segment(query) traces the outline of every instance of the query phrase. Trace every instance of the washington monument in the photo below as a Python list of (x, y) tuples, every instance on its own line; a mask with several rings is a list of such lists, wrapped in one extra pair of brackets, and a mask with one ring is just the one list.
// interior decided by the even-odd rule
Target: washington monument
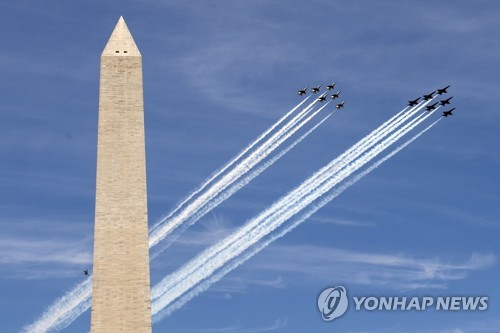
[(151, 314), (146, 180), (142, 66), (142, 56), (121, 16), (101, 56), (99, 102), (98, 139), (93, 274), (91, 321), (91, 333), (101, 333), (127, 332), (134, 333), (151, 332)]

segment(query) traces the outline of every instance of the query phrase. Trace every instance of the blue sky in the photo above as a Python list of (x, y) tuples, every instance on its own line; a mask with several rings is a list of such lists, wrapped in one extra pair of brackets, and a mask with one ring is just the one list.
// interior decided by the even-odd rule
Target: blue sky
[[(119, 16), (123, 14), (143, 56), (149, 211), (150, 225), (171, 209), (175, 204), (299, 101), (294, 91), (307, 85), (337, 81), (347, 101), (346, 109), (338, 113), (275, 165), (185, 233), (170, 249), (152, 263), (152, 284), (262, 210), (403, 107), (408, 100), (450, 83), (456, 113), (321, 210), (312, 218), (154, 327), (155, 332), (395, 332), (436, 333), (499, 332), (498, 275), (500, 196), (498, 190), (500, 116), (497, 111), (500, 46), (498, 42), (500, 3), (493, 1), (225, 1), (142, 1), (26, 2), (2, 2), (0, 13), (0, 101), (0, 211), (1, 319), (4, 332), (14, 332), (36, 319), (51, 302), (83, 279), (82, 270), (91, 267), (97, 132), (99, 56)], [(489, 311), (478, 313), (350, 312), (332, 323), (322, 322), (315, 299), (324, 288), (343, 284), (352, 295), (489, 295)], [(65, 331), (87, 332), (90, 320), (88, 312)]]

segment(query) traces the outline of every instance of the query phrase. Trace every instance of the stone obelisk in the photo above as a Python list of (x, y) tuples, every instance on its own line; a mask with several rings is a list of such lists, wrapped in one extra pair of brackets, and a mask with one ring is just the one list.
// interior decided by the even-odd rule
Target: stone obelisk
[(151, 313), (148, 234), (144, 122), (142, 72), (142, 57), (122, 17), (121, 16), (101, 56), (99, 102), (98, 139), (93, 274), (91, 321), (91, 333), (129, 332), (134, 333), (151, 332)]

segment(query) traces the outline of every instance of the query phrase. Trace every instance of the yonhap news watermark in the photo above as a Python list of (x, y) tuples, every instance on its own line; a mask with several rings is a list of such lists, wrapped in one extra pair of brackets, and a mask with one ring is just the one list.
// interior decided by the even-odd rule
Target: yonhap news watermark
[(344, 315), (350, 306), (352, 310), (357, 311), (424, 311), (428, 310), (443, 311), (484, 311), (488, 309), (489, 300), (487, 296), (462, 296), (458, 295), (452, 296), (354, 296), (348, 297), (347, 290), (344, 286), (337, 286), (324, 289), (319, 295), (317, 299), (317, 305), (323, 320), (327, 321), (331, 321)]

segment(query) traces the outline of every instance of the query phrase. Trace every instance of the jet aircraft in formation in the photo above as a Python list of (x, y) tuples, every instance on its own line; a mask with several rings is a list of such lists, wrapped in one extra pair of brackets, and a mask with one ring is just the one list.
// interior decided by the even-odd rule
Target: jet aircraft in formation
[(419, 102), (420, 97), (418, 98), (417, 98), (414, 100), (412, 100), (408, 102), (408, 106), (416, 106)]
[(311, 90), (311, 92), (315, 94), (319, 92), (320, 91), (321, 85), (316, 86), (318, 87), (313, 87)]
[(297, 91), (298, 96), (299, 95), (303, 95), (307, 93), (307, 91), (308, 87), (304, 87), (306, 88)]
[[(337, 83), (338, 82), (334, 82), (326, 86), (326, 91), (319, 96), (316, 100), (316, 101), (321, 103), (322, 102), (326, 101), (328, 94), (329, 93), (326, 92), (334, 90)], [(330, 96), (332, 100), (336, 100), (336, 99), (340, 98), (341, 91), (340, 90), (336, 92), (331, 94)], [(315, 94), (320, 92), (322, 85), (317, 86), (310, 89), (311, 93)], [(296, 90), (298, 95), (302, 95), (307, 94), (307, 91), (308, 87), (303, 88), (305, 89)], [(342, 102), (336, 105), (337, 110), (345, 106), (344, 105), (345, 101)]]
[(451, 86), (449, 85), (445, 87), (437, 90), (437, 94), (440, 95), (447, 93), (447, 89)]
[(436, 109), (436, 105), (439, 103), (437, 102), (431, 105), (426, 106), (426, 110), (429, 111), (435, 110)]
[(442, 114), (443, 117), (447, 117), (453, 115), (453, 110), (454, 112), (455, 108), (453, 108), (447, 111), (443, 111)]
[[(451, 86), (447, 85), (446, 87), (438, 89), (428, 94), (425, 94), (421, 97), (408, 101), (408, 106), (414, 107), (418, 105), (422, 101), (427, 101), (432, 100), (435, 96), (440, 95), (447, 93), (447, 89)], [(441, 106), (448, 105), (453, 97), (454, 96), (444, 99), (440, 100), (440, 101), (430, 105), (426, 106), (426, 110), (429, 111), (436, 110), (438, 103), (440, 107)], [(453, 115), (454, 108), (450, 109), (450, 110), (442, 112), (442, 116), (447, 117)]]
[(449, 104), (450, 104), (450, 100), (454, 97), (452, 96), (447, 99), (444, 99), (439, 102), (441, 106), (443, 106)]
[(339, 98), (341, 91), (339, 91), (331, 95), (331, 98), (334, 100), (338, 98)]
[(447, 93), (447, 89), (451, 86), (449, 85), (443, 88), (437, 89), (437, 90), (432, 92), (429, 94), (423, 96), (423, 99), (426, 101), (432, 99), (434, 94), (436, 93), (436, 95), (441, 95)]
[(335, 82), (331, 84), (326, 86), (326, 89), (329, 90), (333, 90), (335, 88), (336, 82)]
[(423, 96), (423, 100), (425, 101), (430, 100), (432, 99), (435, 92), (435, 91), (432, 92), (428, 94), (424, 95)]
[(346, 101), (342, 101), (342, 102), (336, 105), (336, 109), (338, 109), (343, 108), (345, 103), (346, 103)]
[(328, 94), (324, 93), (316, 99), (318, 100), (316, 101), (320, 102), (324, 102), (326, 100), (327, 96), (327, 95)]

